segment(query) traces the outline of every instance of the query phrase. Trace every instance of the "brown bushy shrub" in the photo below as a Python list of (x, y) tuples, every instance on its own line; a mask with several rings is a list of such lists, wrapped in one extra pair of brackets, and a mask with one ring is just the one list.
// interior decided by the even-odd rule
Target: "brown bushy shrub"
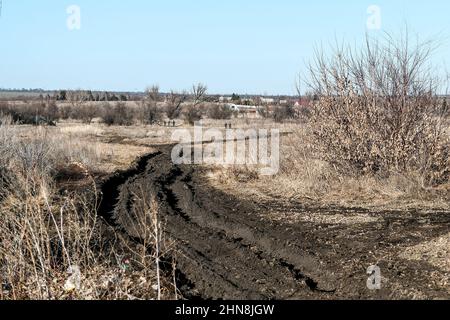
[(114, 105), (107, 103), (103, 104), (103, 113), (102, 117), (105, 124), (109, 126), (115, 125), (120, 126), (129, 126), (133, 124), (134, 120), (134, 113), (132, 109), (127, 107), (125, 103), (119, 102)]
[(322, 53), (318, 52), (314, 61), (310, 66), (310, 85), (319, 98), (313, 109), (312, 126), (320, 153), (324, 159), (340, 168), (354, 168), (361, 173), (375, 173), (388, 175), (394, 172), (421, 172), (425, 183), (433, 184), (447, 182), (450, 176), (449, 149), (448, 137), (444, 135), (443, 117), (444, 105), (438, 95), (439, 82), (428, 65), (432, 48), (430, 43), (418, 43), (412, 46), (406, 38), (398, 41), (388, 36), (385, 40), (377, 41), (368, 39), (364, 48), (359, 51), (352, 49), (336, 48), (333, 56), (328, 58)]
[(202, 114), (201, 110), (197, 107), (192, 105), (193, 106), (189, 106), (184, 110), (183, 114), (186, 121), (189, 125), (194, 125), (194, 124), (202, 119)]
[(81, 104), (73, 107), (69, 106), (65, 107), (69, 109), (71, 113), (71, 118), (75, 120), (80, 120), (84, 123), (87, 124), (91, 124), (94, 118), (101, 117), (102, 113), (102, 112), (101, 108), (97, 105), (93, 104)]
[(292, 106), (288, 105), (284, 105), (276, 108), (273, 112), (272, 116), (275, 122), (280, 123), (285, 122), (283, 121), (290, 120), (296, 118), (296, 114), (295, 110)]
[(161, 121), (163, 117), (163, 113), (161, 109), (157, 106), (157, 104), (146, 100), (142, 102), (140, 116), (142, 123), (152, 125), (156, 124)]
[(182, 106), (187, 99), (188, 98), (188, 94), (187, 92), (177, 93), (173, 91), (171, 91), (171, 92), (166, 98), (164, 109), (167, 117), (171, 120), (177, 119), (180, 116), (182, 112)]
[(55, 101), (51, 100), (46, 101), (29, 101), (25, 103), (3, 103), (0, 107), (0, 114), (6, 115), (11, 117), (14, 123), (20, 124), (33, 125), (54, 125), (59, 118), (59, 111)]
[(226, 120), (231, 119), (234, 114), (233, 110), (225, 105), (220, 104), (212, 104), (208, 109), (208, 116), (210, 119), (219, 120)]

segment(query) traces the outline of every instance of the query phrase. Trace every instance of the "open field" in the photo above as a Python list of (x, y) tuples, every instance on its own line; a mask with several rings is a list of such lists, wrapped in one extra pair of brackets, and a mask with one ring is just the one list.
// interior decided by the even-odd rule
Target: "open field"
[[(48, 159), (48, 165), (55, 165), (44, 186), (42, 173), (32, 179), (40, 191), (24, 195), (48, 220), (41, 228), (49, 233), (49, 239), (64, 238), (64, 226), (80, 231), (76, 239), (83, 239), (81, 230), (92, 233), (87, 243), (104, 243), (99, 247), (81, 250), (75, 244), (66, 250), (62, 265), (56, 266), (51, 258), (46, 266), (23, 266), (24, 278), (30, 270), (36, 270), (33, 282), (25, 284), (10, 276), (14, 261), (9, 260), (2, 274), (2, 298), (50, 298), (63, 299), (69, 297), (110, 299), (160, 298), (327, 299), (444, 299), (450, 296), (450, 250), (450, 185), (421, 186), (414, 174), (385, 177), (344, 175), (311, 154), (308, 147), (310, 143), (307, 125), (291, 123), (278, 124), (268, 120), (231, 119), (233, 128), (276, 128), (285, 133), (281, 140), (281, 170), (276, 176), (264, 177), (249, 166), (174, 165), (170, 158), (172, 133), (181, 128), (193, 131), (191, 125), (169, 128), (156, 125), (110, 126), (69, 121), (59, 123), (57, 127), (5, 126), (0, 128), (5, 139), (30, 142), (43, 136), (58, 157)], [(94, 214), (88, 228), (85, 222), (73, 220), (59, 224), (64, 201), (72, 201), (77, 214)], [(372, 291), (367, 289), (367, 268), (373, 264), (382, 268), (382, 290)], [(68, 290), (65, 269), (70, 263), (81, 265), (81, 287)], [(13, 194), (2, 201), (2, 212), (15, 212), (21, 208), (14, 203), (24, 194)], [(224, 120), (204, 121), (205, 128), (223, 128)], [(0, 251), (5, 256), (12, 254), (4, 245)], [(38, 274), (44, 267), (51, 277)], [(34, 245), (45, 247), (45, 238)], [(102, 288), (94, 284), (100, 279), (104, 284)], [(30, 240), (36, 230), (30, 227)]]

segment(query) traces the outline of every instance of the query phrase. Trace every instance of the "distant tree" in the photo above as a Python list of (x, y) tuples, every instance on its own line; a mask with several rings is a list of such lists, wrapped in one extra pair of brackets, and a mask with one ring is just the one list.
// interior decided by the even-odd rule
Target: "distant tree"
[(286, 105), (284, 106), (280, 106), (275, 109), (273, 113), (273, 118), (275, 121), (276, 122), (280, 123), (284, 121), (289, 119), (293, 119), (296, 117), (296, 113), (294, 108), (290, 105)]
[(215, 105), (210, 106), (208, 110), (208, 116), (210, 119), (219, 120), (223, 120), (230, 119), (233, 115), (234, 114), (233, 110), (225, 105), (213, 104)]
[(183, 103), (187, 100), (188, 94), (187, 92), (177, 93), (173, 91), (171, 91), (167, 98), (167, 103), (166, 101), (165, 109), (167, 117), (171, 120), (175, 119), (179, 117), (181, 113), (181, 108)]
[(93, 105), (89, 104), (89, 105), (82, 106), (79, 110), (77, 110), (78, 115), (85, 124), (91, 124), (95, 117), (101, 116), (97, 108)]
[(257, 111), (260, 117), (264, 118), (265, 119), (269, 118), (270, 116), (269, 108), (266, 106), (260, 106), (262, 107), (258, 107)]
[(154, 85), (146, 89), (145, 94), (145, 99), (154, 103), (156, 103), (159, 101), (160, 97), (160, 89), (158, 85)]
[(231, 99), (232, 101), (236, 102), (241, 100), (240, 96), (234, 93), (233, 92)]
[(142, 114), (143, 118), (142, 119), (143, 123), (151, 124), (152, 125), (156, 123), (161, 120), (162, 116), (162, 112), (158, 107), (158, 102), (160, 98), (159, 87), (155, 85), (150, 88), (146, 89), (146, 94), (144, 99), (142, 102)]
[(87, 93), (83, 91), (79, 90), (81, 91), (71, 91), (67, 93), (67, 99), (70, 103), (72, 105), (73, 109), (81, 107), (83, 105), (89, 101), (89, 97)]
[(65, 120), (69, 119), (72, 115), (72, 107), (69, 105), (63, 105), (65, 106), (60, 106), (59, 111), (59, 118)]
[(62, 101), (66, 101), (67, 99), (67, 92), (66, 90), (63, 90), (59, 91), (59, 93), (57, 97), (57, 100)]
[(193, 97), (193, 106), (196, 107), (204, 102), (205, 102), (206, 98), (207, 90), (207, 86), (201, 83), (199, 83), (195, 85), (194, 84), (191, 93)]
[(59, 110), (57, 105), (55, 101), (50, 101), (46, 103), (44, 114), (48, 121), (52, 121), (53, 122), (59, 119)]
[(126, 104), (122, 102), (118, 102), (113, 108), (108, 102), (103, 107), (103, 116), (102, 116), (104, 123), (110, 126), (113, 125), (124, 126), (128, 126), (133, 124), (133, 115), (130, 109), (131, 108), (127, 108)]
[(202, 113), (196, 106), (192, 105), (185, 110), (184, 115), (185, 120), (189, 123), (187, 124), (193, 125), (196, 123), (194, 122), (200, 121), (202, 118)]

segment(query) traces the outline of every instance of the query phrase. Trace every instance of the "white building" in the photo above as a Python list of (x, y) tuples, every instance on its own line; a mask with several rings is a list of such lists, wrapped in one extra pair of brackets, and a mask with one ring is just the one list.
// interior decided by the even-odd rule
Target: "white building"
[(247, 111), (249, 112), (253, 111), (257, 111), (258, 109), (258, 107), (256, 106), (242, 105), (232, 104), (227, 104), (227, 107), (234, 111)]
[(271, 98), (260, 98), (261, 103), (266, 104), (273, 104), (275, 103), (275, 99)]
[(232, 99), (232, 97), (223, 97), (223, 96), (219, 98), (219, 102), (230, 102)]

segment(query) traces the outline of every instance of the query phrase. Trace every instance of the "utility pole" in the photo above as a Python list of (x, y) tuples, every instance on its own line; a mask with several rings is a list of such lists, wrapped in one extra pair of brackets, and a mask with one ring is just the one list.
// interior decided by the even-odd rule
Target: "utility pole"
[(0, 0), (0, 19), (2, 15), (2, 0)]

